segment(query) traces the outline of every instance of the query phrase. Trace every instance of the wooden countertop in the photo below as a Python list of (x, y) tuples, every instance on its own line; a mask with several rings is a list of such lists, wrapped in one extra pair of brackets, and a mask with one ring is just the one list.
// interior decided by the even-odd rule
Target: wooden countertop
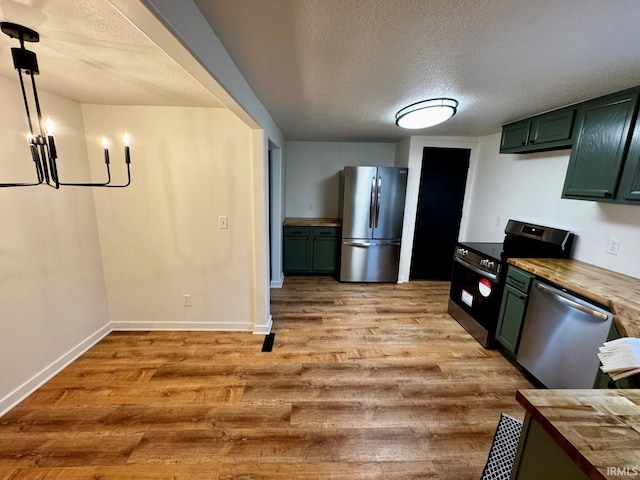
[(592, 479), (621, 479), (619, 469), (627, 467), (630, 475), (635, 471), (640, 477), (640, 390), (521, 390), (516, 393), (516, 399), (524, 408), (542, 427), (569, 457)]
[(288, 217), (284, 220), (283, 226), (311, 227), (315, 226), (322, 227), (340, 227), (342, 223), (341, 219), (337, 218), (314, 218), (292, 217)]
[(544, 259), (512, 258), (507, 262), (520, 268), (606, 306), (610, 309), (614, 316), (614, 322), (621, 336), (640, 337), (640, 279), (621, 274), (576, 260), (566, 259)]

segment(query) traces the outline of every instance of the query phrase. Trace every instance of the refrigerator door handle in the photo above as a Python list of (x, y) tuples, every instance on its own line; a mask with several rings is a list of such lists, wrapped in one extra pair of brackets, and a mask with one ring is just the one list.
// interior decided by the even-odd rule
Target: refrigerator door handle
[(361, 248), (365, 247), (388, 246), (400, 246), (401, 242), (398, 240), (385, 240), (381, 241), (344, 241), (343, 244), (347, 246), (357, 247), (361, 247)]
[(374, 226), (375, 201), (376, 200), (375, 193), (375, 177), (372, 177), (371, 191), (370, 196), (370, 201), (369, 228), (373, 228)]
[(379, 217), (380, 209), (380, 204), (381, 188), (382, 178), (378, 176), (378, 182), (376, 196), (376, 204), (375, 219), (374, 228), (378, 228)]

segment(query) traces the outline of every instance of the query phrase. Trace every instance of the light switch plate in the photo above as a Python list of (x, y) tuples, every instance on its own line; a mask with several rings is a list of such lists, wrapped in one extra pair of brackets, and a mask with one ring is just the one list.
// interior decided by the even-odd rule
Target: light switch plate
[(228, 229), (228, 217), (226, 216), (219, 216), (219, 228), (222, 229)]

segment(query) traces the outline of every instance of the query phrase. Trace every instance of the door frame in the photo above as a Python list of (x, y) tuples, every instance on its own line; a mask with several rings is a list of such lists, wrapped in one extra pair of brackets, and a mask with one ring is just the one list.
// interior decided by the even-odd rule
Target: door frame
[(416, 136), (410, 138), (408, 165), (409, 169), (405, 206), (405, 213), (403, 227), (398, 283), (404, 283), (409, 281), (418, 202), (423, 153), (424, 147), (470, 149), (469, 166), (460, 228), (459, 239), (465, 239), (468, 223), (468, 213), (470, 209), (471, 196), (476, 180), (476, 171), (479, 143), (478, 139), (469, 137), (430, 137)]

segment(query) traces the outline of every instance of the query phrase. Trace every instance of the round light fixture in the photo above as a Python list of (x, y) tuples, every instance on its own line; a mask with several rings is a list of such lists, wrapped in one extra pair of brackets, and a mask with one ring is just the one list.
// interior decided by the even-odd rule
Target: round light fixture
[(400, 110), (396, 115), (396, 124), (402, 128), (411, 129), (421, 129), (433, 126), (443, 122), (455, 115), (458, 103), (456, 100), (448, 98), (436, 98), (415, 103)]

